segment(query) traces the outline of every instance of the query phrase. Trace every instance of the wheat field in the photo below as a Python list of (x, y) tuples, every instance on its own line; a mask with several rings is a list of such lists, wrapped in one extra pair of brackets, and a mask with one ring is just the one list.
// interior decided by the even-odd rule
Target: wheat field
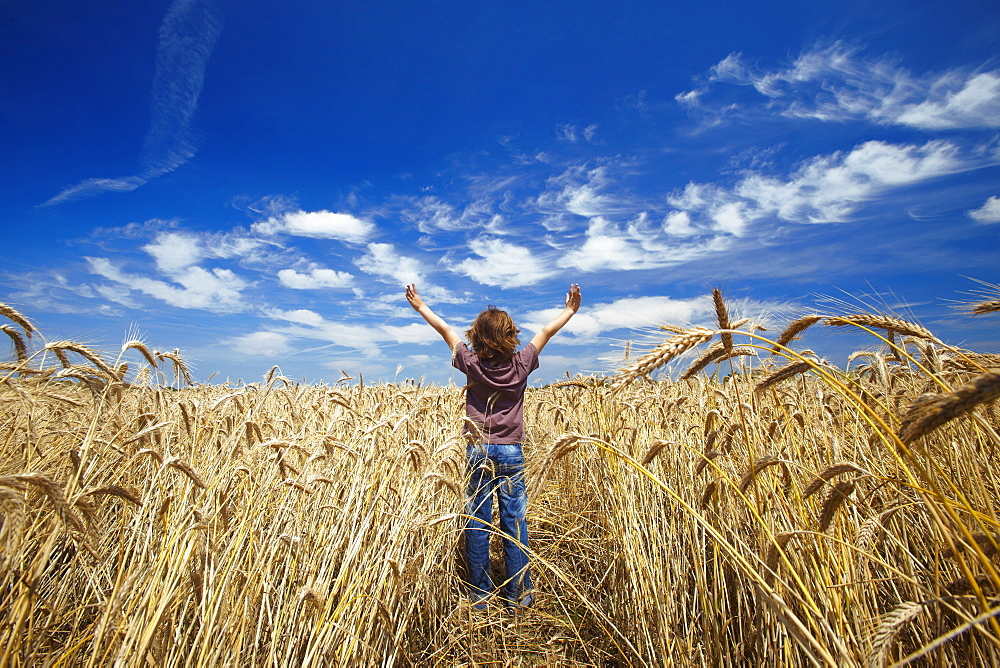
[[(526, 392), (530, 551), (537, 594), (534, 608), (511, 614), (498, 602), (479, 612), (463, 597), (462, 537), (465, 475), (461, 388), (408, 381), (392, 384), (301, 385), (273, 369), (257, 384), (194, 385), (180, 351), (158, 352), (133, 339), (112, 354), (72, 341), (44, 342), (29, 318), (0, 303), (12, 355), (0, 367), (0, 666), (678, 665), (1000, 665), (999, 483), (994, 463), (999, 445), (1000, 357), (951, 347), (919, 324), (877, 313), (809, 314), (772, 333), (745, 319), (732, 321), (721, 293), (715, 290), (716, 326), (685, 329), (664, 325), (660, 342), (609, 377), (579, 377)], [(845, 369), (797, 347), (797, 337), (809, 327), (828, 328), (858, 345)], [(958, 315), (995, 328), (995, 298)], [(501, 572), (498, 540), (493, 565)]]

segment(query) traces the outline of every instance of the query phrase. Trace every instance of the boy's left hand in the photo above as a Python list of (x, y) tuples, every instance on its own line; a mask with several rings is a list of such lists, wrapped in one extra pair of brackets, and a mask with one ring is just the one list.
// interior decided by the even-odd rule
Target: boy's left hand
[(580, 289), (578, 284), (571, 284), (570, 289), (566, 296), (566, 307), (571, 309), (575, 313), (577, 312), (581, 304), (581, 296)]

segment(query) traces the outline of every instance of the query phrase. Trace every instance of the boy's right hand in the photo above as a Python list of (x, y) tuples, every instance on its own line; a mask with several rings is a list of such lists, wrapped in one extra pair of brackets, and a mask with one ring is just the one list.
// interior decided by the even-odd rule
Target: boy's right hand
[(410, 284), (406, 286), (406, 298), (413, 308), (418, 311), (424, 304), (422, 300), (418, 295), (417, 289), (415, 284)]

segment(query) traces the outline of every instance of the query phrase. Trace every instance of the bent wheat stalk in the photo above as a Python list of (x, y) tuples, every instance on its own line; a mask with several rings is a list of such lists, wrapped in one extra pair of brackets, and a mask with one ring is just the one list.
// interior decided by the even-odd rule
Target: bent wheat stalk
[(938, 340), (931, 332), (922, 326), (902, 319), (879, 315), (862, 313), (853, 315), (827, 318), (826, 324), (832, 326), (838, 326), (857, 325), (868, 328), (877, 328), (932, 341)]
[(980, 375), (951, 393), (938, 395), (925, 395), (912, 403), (902, 420), (902, 424), (897, 435), (903, 443), (907, 444), (933, 431), (953, 419), (969, 412), (978, 405), (992, 400), (1000, 396), (1000, 373), (989, 372)]

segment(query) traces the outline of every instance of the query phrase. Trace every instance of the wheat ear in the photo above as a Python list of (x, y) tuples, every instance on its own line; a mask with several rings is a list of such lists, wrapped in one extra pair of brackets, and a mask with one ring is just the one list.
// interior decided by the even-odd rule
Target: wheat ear
[(801, 361), (797, 362), (792, 362), (780, 368), (756, 385), (754, 391), (758, 393), (771, 386), (796, 375), (803, 373), (809, 370), (812, 365), (808, 362)]
[(189, 463), (176, 457), (172, 457), (166, 461), (166, 466), (173, 468), (183, 473), (199, 488), (207, 488), (207, 486), (199, 476), (198, 476)]
[(974, 314), (983, 314), (1000, 311), (1000, 300), (991, 300), (974, 305), (971, 312)]
[(777, 351), (786, 346), (800, 333), (820, 320), (823, 316), (813, 314), (801, 317), (791, 322), (779, 336), (771, 350)]
[(142, 355), (151, 367), (156, 368), (157, 366), (157, 360), (153, 353), (148, 348), (144, 342), (138, 339), (133, 339), (123, 344), (121, 351), (123, 353), (130, 349), (135, 349)]
[(848, 472), (865, 473), (865, 471), (856, 465), (850, 462), (842, 462), (831, 466), (818, 474), (805, 489), (803, 493), (803, 498), (807, 498), (819, 490), (827, 481), (836, 476)]
[(784, 466), (784, 475), (788, 477), (787, 462), (773, 455), (760, 458), (753, 462), (741, 480), (738, 486), (740, 492), (745, 492), (750, 485), (759, 473), (769, 467), (780, 464)]
[(842, 506), (851, 495), (855, 489), (855, 483), (852, 481), (841, 481), (830, 492), (822, 508), (819, 520), (819, 532), (826, 531), (832, 522), (838, 509)]
[(0, 303), (0, 316), (5, 317), (21, 327), (27, 337), (31, 337), (37, 330), (33, 324), (24, 316), (12, 307), (4, 303)]
[(872, 648), (869, 658), (869, 665), (874, 666), (883, 666), (890, 646), (902, 627), (915, 618), (923, 611), (924, 607), (922, 603), (911, 601), (905, 601), (884, 616), (881, 624), (872, 641)]
[[(713, 301), (720, 330), (727, 330), (731, 329), (728, 313), (720, 290), (716, 287), (713, 291)], [(732, 335), (726, 332), (720, 334), (723, 347), (728, 352), (732, 350), (733, 342)]]
[(637, 378), (646, 376), (657, 368), (686, 351), (714, 337), (714, 331), (703, 328), (696, 327), (681, 334), (675, 335), (627, 367), (614, 377), (612, 384), (612, 392), (616, 392), (622, 389)]
[(655, 440), (642, 459), (641, 464), (646, 467), (665, 447), (672, 444), (672, 441), (660, 440)]
[(14, 327), (4, 324), (6, 325), (0, 325), (0, 329), (10, 337), (14, 346), (16, 357), (19, 362), (24, 362), (27, 358), (27, 348), (23, 336)]
[[(100, 355), (90, 348), (82, 344), (71, 341), (55, 341), (45, 345), (44, 349), (55, 351), (58, 357), (60, 352), (67, 351), (75, 352), (89, 361), (101, 371), (109, 377), (114, 378), (116, 377), (115, 371), (106, 363)], [(66, 366), (64, 355), (59, 360)]]
[(767, 573), (765, 573), (765, 580), (768, 585), (772, 584), (778, 569), (780, 553), (784, 551), (787, 544), (791, 538), (798, 534), (807, 533), (803, 531), (790, 531), (788, 532), (779, 533), (774, 536), (774, 541), (769, 547), (765, 557), (765, 565), (767, 569)]
[(115, 496), (140, 507), (144, 505), (139, 494), (136, 490), (127, 487), (115, 485), (109, 485), (87, 491), (83, 494), (95, 496), (106, 495)]
[(680, 377), (681, 380), (686, 380), (692, 378), (712, 362), (724, 356), (726, 351), (722, 344), (716, 343), (708, 348), (705, 353), (698, 358)]

